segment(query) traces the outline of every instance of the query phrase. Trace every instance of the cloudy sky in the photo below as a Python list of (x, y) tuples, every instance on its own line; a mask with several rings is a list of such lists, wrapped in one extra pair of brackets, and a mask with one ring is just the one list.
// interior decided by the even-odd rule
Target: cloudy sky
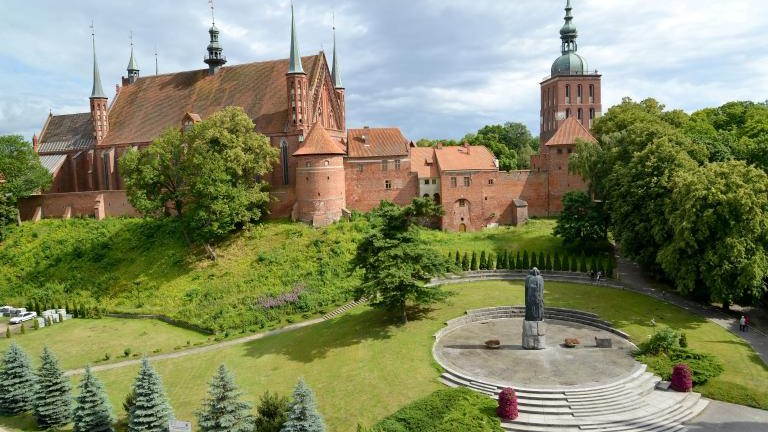
[[(457, 138), (486, 124), (518, 120), (538, 134), (539, 84), (559, 52), (564, 0), (295, 0), (300, 44), (304, 55), (332, 48), (332, 25), (334, 12), (344, 84), (347, 88), (349, 126), (400, 126), (413, 141), (420, 138)], [(57, 1), (1, 0), (0, 29), (0, 134), (19, 133), (28, 138), (41, 127), (50, 109), (55, 114), (87, 112), (92, 72), (89, 24), (95, 22), (99, 62), (106, 92), (112, 96), (129, 59), (129, 32), (133, 30), (137, 59), (144, 75), (154, 73), (154, 50), (157, 45), (160, 73), (205, 68), (202, 60), (208, 40), (210, 13), (206, 0), (85, 0)], [(603, 102), (606, 109), (626, 96), (638, 99), (655, 96), (669, 107), (690, 111), (734, 100), (768, 100), (768, 50), (764, 49), (768, 30), (768, 2), (757, 0), (702, 1), (694, 0), (574, 0), (575, 23), (580, 32), (579, 51), (603, 76)], [(227, 58), (233, 64), (288, 57), (289, 47), (290, 0), (216, 0), (216, 19)]]

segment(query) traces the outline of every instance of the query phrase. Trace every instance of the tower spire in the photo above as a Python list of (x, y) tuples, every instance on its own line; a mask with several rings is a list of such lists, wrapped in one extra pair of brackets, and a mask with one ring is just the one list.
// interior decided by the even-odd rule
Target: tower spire
[(157, 46), (155, 43), (154, 57), (155, 55), (155, 75), (158, 75), (159, 73), (158, 60), (158, 55)]
[(344, 88), (341, 78), (341, 74), (338, 62), (336, 38), (335, 16), (334, 14), (333, 37), (333, 56), (332, 75), (332, 79), (334, 84), (334, 88), (339, 89)]
[(305, 73), (301, 61), (301, 57), (296, 30), (294, 7), (292, 2), (291, 4), (291, 14), (292, 18), (291, 27), (291, 45), (289, 67), (288, 74), (301, 74)]
[(133, 35), (131, 30), (130, 35), (130, 56), (129, 63), (127, 68), (128, 76), (128, 83), (133, 84), (139, 77), (140, 70), (134, 56), (134, 50)]
[(209, 75), (214, 75), (227, 61), (225, 56), (223, 56), (223, 49), (219, 42), (219, 36), (220, 32), (215, 25), (214, 7), (213, 0), (209, 0), (209, 4), (211, 9), (212, 21), (212, 25), (209, 30), (210, 38), (210, 42), (207, 48), (208, 53), (204, 60), (205, 63), (209, 65)]
[(92, 36), (93, 54), (93, 83), (92, 92), (90, 97), (91, 99), (100, 98), (107, 99), (102, 86), (97, 60), (96, 54), (95, 35), (95, 31), (93, 23), (91, 23)]
[(572, 8), (571, 0), (568, 0), (565, 8), (566, 14), (564, 20), (566, 21), (560, 31), (562, 43), (562, 55), (571, 52), (576, 52), (578, 47), (576, 41), (578, 37), (578, 32), (573, 22)]

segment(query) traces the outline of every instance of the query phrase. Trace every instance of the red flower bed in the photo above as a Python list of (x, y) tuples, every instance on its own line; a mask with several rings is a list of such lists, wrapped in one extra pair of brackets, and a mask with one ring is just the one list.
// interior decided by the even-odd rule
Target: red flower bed
[(504, 388), (499, 395), (497, 413), (499, 417), (507, 421), (514, 420), (518, 417), (519, 413), (516, 392), (511, 388)]

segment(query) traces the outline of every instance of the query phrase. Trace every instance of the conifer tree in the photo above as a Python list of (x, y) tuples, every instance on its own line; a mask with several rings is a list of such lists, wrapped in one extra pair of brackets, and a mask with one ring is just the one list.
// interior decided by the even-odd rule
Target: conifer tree
[(40, 367), (37, 374), (37, 385), (34, 400), (34, 415), (39, 428), (44, 429), (63, 427), (72, 421), (72, 402), (70, 381), (64, 374), (59, 365), (58, 361), (46, 345), (43, 350)]
[(28, 356), (14, 341), (4, 355), (0, 375), (0, 415), (12, 416), (31, 411), (33, 407), (35, 383), (35, 377)]
[(114, 432), (113, 424), (115, 419), (112, 411), (112, 407), (107, 398), (102, 384), (91, 371), (90, 367), (87, 367), (79, 386), (80, 392), (76, 399), (76, 405), (73, 412), (73, 421), (74, 423), (73, 432)]
[(579, 272), (586, 273), (588, 272), (586, 257), (583, 253), (580, 257), (579, 264)]
[(281, 432), (325, 432), (326, 428), (322, 417), (317, 408), (314, 393), (301, 378), (293, 391), (293, 400), (288, 415), (288, 419), (281, 429)]
[(560, 271), (561, 269), (561, 261), (558, 252), (556, 252), (554, 253), (553, 264), (553, 270), (556, 271)]
[(290, 401), (286, 396), (282, 396), (268, 391), (261, 396), (257, 411), (258, 415), (255, 421), (255, 426), (254, 431), (259, 432), (280, 432), (287, 419), (287, 415), (290, 408)]
[(142, 361), (141, 367), (133, 387), (135, 394), (135, 403), (129, 415), (128, 432), (163, 432), (168, 430), (169, 420), (173, 418), (173, 413), (164, 391), (161, 378), (150, 364), (146, 356)]
[(518, 251), (516, 256), (514, 268), (516, 270), (524, 269), (520, 251)]
[(576, 273), (574, 272), (578, 272), (578, 266), (579, 260), (578, 262), (578, 258), (579, 257), (571, 255), (573, 256), (570, 256), (570, 271)]
[(470, 269), (474, 271), (478, 270), (479, 265), (478, 264), (478, 259), (477, 255), (475, 251), (473, 251), (471, 260)]
[(546, 270), (546, 265), (545, 256), (543, 252), (539, 252), (538, 259), (538, 268), (541, 269)]
[(499, 256), (497, 263), (497, 269), (506, 269), (507, 267), (507, 252), (505, 249)]
[(530, 265), (529, 256), (527, 250), (523, 252), (522, 264), (521, 269), (526, 270), (530, 269)]
[(537, 253), (532, 251), (531, 256), (530, 268), (538, 268), (539, 266)]
[(497, 256), (492, 252), (491, 251), (488, 255), (486, 265), (487, 263), (487, 269), (490, 270), (495, 270), (497, 267)]
[(590, 262), (590, 271), (594, 272), (601, 271), (603, 271), (602, 270), (598, 268), (597, 260), (596, 257), (592, 256)]
[(479, 264), (479, 269), (482, 270), (486, 270), (488, 269), (487, 256), (485, 250), (481, 251), (481, 252)]
[(461, 265), (463, 271), (468, 271), (470, 268), (470, 264), (467, 253), (465, 252), (463, 255)]
[(216, 374), (210, 384), (207, 397), (203, 403), (201, 410), (196, 413), (200, 431), (205, 432), (252, 432), (254, 425), (254, 419), (250, 413), (251, 405), (239, 399), (241, 395), (231, 376), (224, 365), (220, 365)]
[(545, 270), (549, 271), (553, 270), (553, 265), (550, 253), (548, 252), (546, 256), (544, 268), (545, 268)]
[(461, 265), (461, 257), (459, 252), (458, 249), (455, 253), (455, 263), (456, 267), (460, 267)]

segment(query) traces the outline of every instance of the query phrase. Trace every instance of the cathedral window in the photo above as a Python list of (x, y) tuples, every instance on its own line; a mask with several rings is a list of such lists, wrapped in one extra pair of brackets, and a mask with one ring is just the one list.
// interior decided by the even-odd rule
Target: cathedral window
[(282, 140), (280, 145), (281, 151), (281, 157), (283, 177), (283, 184), (286, 185), (290, 184), (289, 171), (288, 146), (286, 141)]
[(391, 190), (392, 188), (392, 184), (391, 180), (385, 180), (385, 189), (387, 190)]

